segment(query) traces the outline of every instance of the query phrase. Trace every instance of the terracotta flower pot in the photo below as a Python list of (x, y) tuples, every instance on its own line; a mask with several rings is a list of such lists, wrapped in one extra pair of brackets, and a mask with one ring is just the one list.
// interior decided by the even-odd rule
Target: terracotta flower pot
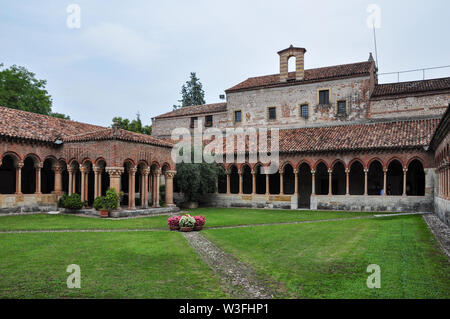
[(191, 232), (193, 229), (193, 227), (180, 227), (180, 230), (183, 232)]
[(100, 210), (100, 217), (104, 218), (109, 217), (109, 211), (107, 210)]
[(175, 227), (169, 226), (169, 227), (171, 231), (175, 231), (180, 229), (180, 227)]
[(194, 231), (201, 231), (203, 228), (203, 226), (194, 226)]

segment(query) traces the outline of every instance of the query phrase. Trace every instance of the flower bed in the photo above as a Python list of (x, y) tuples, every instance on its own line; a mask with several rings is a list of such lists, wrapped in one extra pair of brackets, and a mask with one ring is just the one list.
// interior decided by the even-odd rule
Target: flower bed
[(185, 232), (189, 232), (193, 230), (199, 231), (202, 230), (206, 222), (206, 218), (203, 216), (192, 216), (188, 214), (186, 214), (182, 216), (173, 216), (168, 218), (168, 225), (170, 230), (179, 230)]

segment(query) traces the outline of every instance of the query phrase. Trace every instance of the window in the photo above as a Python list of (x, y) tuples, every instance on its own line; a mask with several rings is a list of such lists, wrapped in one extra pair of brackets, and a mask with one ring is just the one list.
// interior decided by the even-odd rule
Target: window
[(319, 93), (319, 104), (330, 104), (329, 97), (329, 90), (320, 90)]
[(191, 117), (190, 120), (190, 127), (193, 128), (194, 128), (198, 119), (197, 117)]
[(212, 127), (213, 125), (213, 117), (212, 115), (208, 115), (206, 116), (205, 117), (205, 127)]
[(271, 120), (276, 120), (277, 116), (276, 115), (276, 107), (269, 107), (268, 110), (268, 119)]
[(301, 117), (305, 119), (308, 119), (309, 114), (308, 113), (309, 109), (308, 111), (308, 105), (306, 104), (302, 105), (301, 104), (300, 109)]
[(337, 104), (337, 114), (340, 115), (345, 115), (347, 113), (346, 106), (346, 102), (345, 100), (343, 101), (338, 101)]
[(234, 122), (236, 123), (240, 123), (242, 121), (241, 112), (240, 110), (236, 110), (234, 113)]

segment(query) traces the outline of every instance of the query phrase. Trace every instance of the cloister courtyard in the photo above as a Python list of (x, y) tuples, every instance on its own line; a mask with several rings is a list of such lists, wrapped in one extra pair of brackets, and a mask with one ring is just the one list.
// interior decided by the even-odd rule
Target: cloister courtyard
[[(450, 298), (450, 267), (448, 257), (427, 225), (434, 215), (362, 212), (220, 208), (201, 208), (189, 211), (193, 215), (206, 216), (206, 226), (201, 232), (185, 233), (168, 230), (166, 216), (159, 216), (121, 219), (104, 219), (66, 214), (29, 214), (0, 216), (0, 298), (256, 298)], [(72, 264), (80, 265), (81, 288), (67, 288), (67, 267)], [(367, 267), (374, 264), (380, 267), (381, 287), (369, 289), (367, 285)], [(228, 276), (230, 270), (243, 274), (238, 283)]]

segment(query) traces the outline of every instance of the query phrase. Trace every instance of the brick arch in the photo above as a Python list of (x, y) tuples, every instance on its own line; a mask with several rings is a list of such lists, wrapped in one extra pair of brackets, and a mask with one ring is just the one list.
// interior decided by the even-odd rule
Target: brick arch
[(411, 162), (415, 160), (417, 160), (421, 163), (424, 168), (425, 168), (424, 160), (419, 156), (414, 156), (408, 160), (406, 164), (406, 168), (408, 168)]
[(251, 166), (252, 170), (256, 170), (254, 169), (259, 166), (263, 166), (264, 165), (260, 162), (257, 162)]
[(66, 165), (68, 164), (66, 163), (68, 163), (66, 159), (62, 157), (61, 156), (58, 160), (58, 162), (63, 163)]
[(87, 157), (85, 158), (81, 161), (81, 165), (85, 165), (88, 161), (89, 162), (93, 165), (94, 165), (95, 161), (91, 160), (91, 159)]
[(297, 166), (294, 168), (298, 170), (302, 164), (307, 164), (309, 166), (310, 170), (311, 170), (313, 166), (312, 166), (311, 162), (306, 159), (303, 159), (299, 162), (298, 162)]
[(161, 166), (161, 170), (162, 169), (166, 168), (167, 170), (171, 170), (171, 166), (168, 162), (164, 162)]
[(68, 161), (68, 166), (73, 166), (71, 165), (75, 162), (78, 164), (80, 164), (79, 160), (75, 158), (73, 158)]
[(153, 168), (155, 166), (157, 168), (161, 168), (161, 167), (160, 163), (156, 161), (152, 161), (150, 164), (150, 168)]
[(36, 163), (40, 163), (42, 162), (40, 157), (37, 154), (33, 153), (29, 153), (23, 157), (23, 161), (24, 160), (29, 157), (31, 157), (35, 163), (36, 165)]
[(135, 167), (136, 165), (134, 160), (130, 158), (128, 158), (122, 161), (122, 165), (123, 167), (126, 163), (130, 163), (131, 165), (131, 166)]
[(346, 168), (350, 169), (352, 165), (356, 162), (359, 162), (362, 166), (363, 168), (367, 168), (363, 160), (359, 158), (355, 158), (353, 159), (348, 163), (348, 167)]
[(334, 167), (337, 163), (341, 163), (344, 167), (344, 169), (348, 168), (344, 160), (340, 159), (335, 159), (332, 163), (330, 167), (328, 168), (333, 169), (334, 169)]
[(316, 170), (317, 166), (322, 162), (327, 168), (328, 169), (330, 169), (330, 167), (327, 162), (328, 161), (322, 160), (324, 159), (320, 159), (316, 161), (312, 169), (315, 170)]
[(381, 165), (384, 170), (387, 167), (382, 159), (378, 157), (375, 157), (371, 159), (367, 162), (367, 166), (362, 166), (366, 169), (369, 169), (371, 164), (375, 161), (378, 161)]
[(388, 169), (389, 165), (394, 161), (398, 161), (404, 169), (405, 166), (404, 163), (399, 157), (395, 156), (394, 156), (392, 157), (386, 162), (386, 167), (384, 168)]
[(9, 156), (13, 157), (16, 163), (24, 160), (20, 157), (20, 155), (15, 152), (11, 151), (8, 151), (4, 153), (0, 158), (0, 163), (1, 161), (5, 156)]
[(282, 172), (283, 171), (284, 172), (285, 167), (288, 165), (290, 165), (294, 171), (295, 167), (295, 166), (291, 161), (287, 161), (283, 163), (280, 168)]
[(103, 157), (98, 157), (94, 162), (95, 165), (98, 165), (100, 161), (103, 161), (105, 164), (106, 167), (107, 163), (107, 162), (105, 158)]
[(137, 167), (141, 166), (142, 165), (146, 168), (150, 167), (147, 161), (145, 160), (139, 160), (137, 163)]

